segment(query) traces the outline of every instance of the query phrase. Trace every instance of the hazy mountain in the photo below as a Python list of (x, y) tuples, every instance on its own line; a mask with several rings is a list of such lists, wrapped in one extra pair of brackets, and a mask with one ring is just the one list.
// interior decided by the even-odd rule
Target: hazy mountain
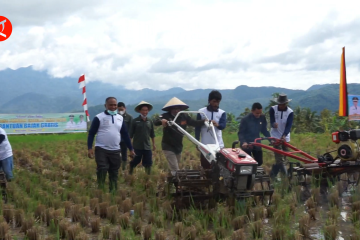
[[(48, 113), (82, 111), (82, 96), (81, 91), (78, 87), (78, 79), (74, 78), (52, 78), (45, 72), (35, 71), (30, 67), (15, 70), (7, 69), (0, 72), (0, 113)], [(325, 84), (323, 85), (315, 85), (306, 90), (296, 90), (273, 87), (250, 87), (242, 85), (232, 89), (221, 90), (223, 97), (221, 104), (221, 108), (236, 115), (240, 114), (247, 107), (251, 107), (253, 102), (259, 102), (265, 106), (268, 104), (273, 93), (287, 93), (292, 100), (291, 105), (293, 108), (297, 106), (308, 107), (315, 111), (319, 112), (325, 108), (335, 111), (338, 109), (338, 97), (339, 95), (338, 84)], [(142, 100), (148, 101), (154, 105), (154, 109), (151, 113), (161, 113), (161, 109), (169, 99), (175, 96), (186, 102), (190, 106), (192, 110), (197, 110), (207, 104), (208, 93), (213, 89), (199, 89), (188, 91), (181, 88), (174, 88), (163, 91), (159, 91), (150, 89), (134, 90), (128, 90), (123, 87), (97, 81), (87, 83), (87, 93), (90, 115), (93, 116), (104, 109), (103, 105), (106, 97), (111, 96), (117, 97), (119, 101), (124, 101), (127, 105), (129, 113), (135, 114), (133, 110), (134, 106)], [(353, 94), (360, 93), (360, 84), (348, 84), (348, 92)]]

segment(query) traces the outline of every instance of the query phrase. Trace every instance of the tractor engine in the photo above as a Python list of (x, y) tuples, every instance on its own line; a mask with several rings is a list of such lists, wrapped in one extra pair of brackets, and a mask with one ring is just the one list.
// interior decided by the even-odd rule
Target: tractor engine
[(356, 140), (360, 139), (360, 129), (356, 129), (348, 131), (336, 132), (332, 133), (332, 141), (338, 144), (338, 148), (337, 152), (339, 157), (340, 157), (341, 161), (355, 161), (360, 157), (360, 153), (359, 142)]

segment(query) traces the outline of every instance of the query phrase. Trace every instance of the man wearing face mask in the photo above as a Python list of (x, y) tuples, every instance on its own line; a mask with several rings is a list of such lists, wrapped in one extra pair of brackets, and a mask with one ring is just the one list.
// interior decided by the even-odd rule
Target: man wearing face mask
[[(155, 138), (154, 127), (153, 123), (151, 119), (147, 117), (148, 113), (152, 110), (153, 106), (151, 104), (144, 101), (141, 101), (135, 108), (136, 112), (140, 113), (139, 117), (133, 119), (131, 128), (130, 133), (130, 137), (133, 141), (133, 145), (135, 150), (135, 156), (130, 163), (130, 169), (129, 173), (132, 174), (135, 167), (141, 162), (144, 167), (147, 174), (150, 174), (151, 170), (152, 162), (152, 151), (155, 151), (156, 148), (155, 143)], [(150, 138), (152, 142), (152, 146), (150, 142)]]
[[(154, 122), (155, 126), (163, 125), (163, 135), (161, 144), (163, 152), (168, 162), (170, 171), (173, 177), (179, 169), (179, 163), (181, 159), (181, 155), (183, 148), (183, 134), (179, 132), (176, 128), (168, 125), (168, 121), (173, 120), (179, 111), (187, 110), (189, 106), (177, 98), (175, 97), (166, 103), (162, 110), (167, 112), (159, 116), (159, 118)], [(186, 130), (188, 124), (189, 125), (195, 127), (200, 127), (204, 124), (204, 120), (196, 120), (192, 119), (189, 115), (185, 113), (181, 113), (176, 120), (176, 123), (181, 127)]]
[(112, 193), (117, 190), (118, 172), (121, 163), (120, 152), (121, 152), (119, 144), (122, 138), (130, 150), (132, 156), (135, 155), (128, 132), (123, 120), (123, 117), (117, 114), (117, 100), (113, 97), (108, 97), (105, 102), (105, 111), (96, 115), (96, 116), (93, 120), (89, 131), (87, 145), (88, 143), (88, 157), (93, 159), (94, 155), (92, 145), (96, 134), (95, 147), (95, 159), (97, 166), (97, 176), (98, 188), (99, 188), (104, 190), (105, 180), (108, 171), (109, 174), (109, 189)]
[[(222, 96), (220, 92), (216, 90), (214, 90), (209, 93), (208, 100), (208, 106), (203, 108), (199, 109), (199, 111), (203, 112), (207, 117), (213, 124), (215, 128), (215, 136), (213, 136), (213, 132), (208, 129), (205, 125), (201, 127), (196, 127), (195, 132), (195, 137), (198, 141), (201, 137), (201, 142), (204, 144), (215, 144), (215, 138), (217, 139), (219, 144), (220, 148), (224, 148), (224, 143), (222, 137), (222, 131), (226, 126), (226, 112), (219, 108), (220, 103)], [(210, 169), (211, 166), (207, 159), (201, 154), (200, 158), (201, 162), (201, 166), (205, 169)], [(197, 120), (204, 119), (204, 115), (198, 113)]]
[[(123, 118), (126, 127), (129, 131), (131, 129), (133, 117), (129, 114), (126, 111), (126, 107), (124, 103), (123, 102), (119, 102), (117, 106), (118, 110), (118, 112)], [(128, 148), (127, 148), (126, 144), (122, 138), (120, 144), (121, 150), (122, 162), (121, 167), (122, 165), (122, 170), (125, 170), (126, 166), (127, 158), (127, 152)]]

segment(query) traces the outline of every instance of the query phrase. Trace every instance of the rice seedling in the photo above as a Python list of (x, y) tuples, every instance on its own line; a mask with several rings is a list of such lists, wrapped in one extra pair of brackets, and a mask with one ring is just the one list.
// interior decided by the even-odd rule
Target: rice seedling
[(17, 227), (21, 227), (22, 224), (24, 219), (25, 214), (23, 209), (17, 209), (15, 212), (15, 226)]
[(153, 225), (149, 224), (145, 226), (143, 233), (143, 239), (146, 240), (150, 240), (152, 236), (152, 226)]
[(121, 236), (121, 227), (120, 229), (119, 227), (111, 231), (111, 240), (118, 240), (122, 239)]
[(308, 210), (308, 214), (309, 214), (311, 220), (316, 220), (316, 209), (314, 208), (312, 208)]
[(88, 227), (89, 223), (90, 215), (90, 210), (88, 206), (80, 208), (80, 223), (82, 227)]
[(183, 233), (184, 227), (182, 222), (176, 222), (174, 226), (174, 231), (175, 235), (179, 236), (180, 237), (181, 237)]
[(63, 206), (65, 210), (65, 216), (70, 216), (71, 210), (71, 208), (73, 204), (71, 201), (64, 201), (63, 204)]
[(76, 237), (75, 239), (78, 240), (89, 240), (89, 236), (84, 232), (80, 232)]
[(231, 236), (231, 239), (234, 240), (246, 240), (245, 232), (244, 229), (239, 229), (235, 231), (234, 231)]
[(244, 227), (246, 224), (248, 220), (247, 216), (245, 215), (241, 216), (239, 216), (233, 219), (232, 222), (233, 227), (234, 231), (235, 231)]
[(314, 198), (309, 198), (306, 202), (305, 204), (307, 208), (308, 209), (312, 209), (316, 207), (316, 205), (313, 199)]
[(164, 230), (162, 229), (160, 229), (156, 231), (155, 236), (155, 240), (166, 240), (166, 234)]
[(336, 240), (337, 238), (337, 226), (335, 225), (329, 225), (324, 227), (324, 234), (325, 240)]
[(123, 229), (127, 229), (129, 226), (130, 222), (130, 218), (129, 213), (125, 213), (121, 215), (120, 215), (119, 219), (119, 223), (120, 225)]
[(204, 234), (201, 238), (203, 240), (216, 240), (216, 238), (215, 234), (211, 232), (208, 232)]
[(261, 220), (254, 222), (250, 224), (252, 236), (255, 239), (262, 238), (263, 234), (263, 224)]
[(125, 213), (129, 212), (132, 208), (132, 204), (131, 199), (127, 198), (128, 199), (123, 200), (122, 206), (123, 208), (123, 212)]
[(106, 218), (107, 216), (107, 208), (109, 207), (109, 203), (107, 202), (103, 202), (99, 204), (99, 212), (100, 212), (99, 216), (102, 218)]
[(13, 221), (14, 214), (14, 210), (12, 206), (10, 205), (4, 204), (3, 206), (2, 213), (4, 218), (7, 223), (9, 223)]
[(94, 210), (99, 203), (99, 199), (97, 198), (93, 198), (91, 199), (90, 200), (90, 207), (91, 211), (95, 211)]
[(299, 220), (299, 230), (300, 234), (301, 234), (306, 238), (308, 238), (310, 236), (309, 231), (310, 227), (309, 223), (310, 225), (310, 219), (309, 215), (303, 215)]
[(82, 205), (80, 204), (75, 204), (77, 205), (73, 205), (71, 208), (71, 218), (72, 222), (79, 222), (81, 218), (81, 214), (80, 210), (82, 207)]
[(217, 228), (216, 228), (214, 232), (215, 232), (216, 239), (224, 239), (227, 235), (227, 229), (223, 227), (219, 227)]
[(110, 226), (108, 225), (106, 225), (102, 227), (102, 235), (103, 239), (109, 239), (110, 237)]
[(67, 229), (69, 228), (70, 224), (66, 219), (62, 219), (59, 223), (59, 237), (61, 238), (65, 238), (67, 234)]
[(355, 201), (357, 202), (353, 202), (352, 205), (352, 211), (356, 211), (360, 210), (360, 201)]
[(45, 215), (46, 207), (44, 205), (40, 204), (36, 207), (36, 208), (34, 212), (35, 221), (36, 220), (40, 220), (44, 222), (45, 222), (46, 214)]
[(156, 219), (155, 215), (156, 216), (154, 213), (150, 213), (148, 217), (148, 224), (154, 224), (155, 222), (155, 217)]
[(132, 229), (134, 233), (134, 234), (138, 235), (136, 234), (141, 234), (142, 223), (141, 219), (137, 218), (139, 219), (134, 219), (134, 220), (131, 224)]
[(142, 219), (144, 218), (144, 204), (143, 202), (139, 202), (135, 204), (134, 207), (134, 211), (135, 217), (138, 217)]
[(10, 228), (7, 222), (1, 222), (0, 225), (0, 239), (5, 239), (8, 234)]
[(340, 203), (339, 194), (338, 190), (337, 190), (333, 191), (333, 192), (329, 194), (328, 198), (330, 206), (332, 207), (337, 206), (335, 207), (339, 207)]
[(118, 207), (115, 205), (111, 206), (107, 208), (107, 213), (106, 215), (108, 220), (109, 220), (111, 224), (116, 224), (118, 216)]
[(40, 240), (40, 228), (38, 227), (33, 227), (27, 230), (25, 235), (28, 240)]
[(26, 233), (27, 231), (28, 230), (34, 226), (35, 221), (32, 217), (28, 217), (24, 219), (23, 222), (22, 226), (21, 227), (20, 232)]
[(98, 218), (95, 218), (91, 219), (90, 223), (91, 227), (91, 232), (94, 233), (98, 233), (100, 230), (100, 218), (96, 217)]
[(287, 238), (285, 238), (286, 236), (286, 230), (287, 230), (285, 226), (281, 225), (276, 225), (272, 228), (271, 235), (271, 239), (274, 240), (283, 240)]
[(74, 225), (70, 225), (67, 229), (66, 231), (67, 233), (67, 239), (70, 240), (75, 240), (78, 234), (80, 233), (81, 229), (79, 225), (75, 224)]
[(125, 200), (127, 196), (128, 193), (127, 192), (125, 189), (120, 189), (118, 192), (118, 194), (122, 200)]

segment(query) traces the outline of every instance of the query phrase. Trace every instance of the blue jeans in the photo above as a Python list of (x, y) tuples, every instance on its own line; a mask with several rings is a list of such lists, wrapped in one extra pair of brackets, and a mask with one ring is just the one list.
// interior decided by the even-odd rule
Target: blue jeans
[(12, 179), (13, 179), (13, 156), (11, 156), (5, 159), (0, 161), (0, 171), (3, 171), (5, 174), (8, 181)]

